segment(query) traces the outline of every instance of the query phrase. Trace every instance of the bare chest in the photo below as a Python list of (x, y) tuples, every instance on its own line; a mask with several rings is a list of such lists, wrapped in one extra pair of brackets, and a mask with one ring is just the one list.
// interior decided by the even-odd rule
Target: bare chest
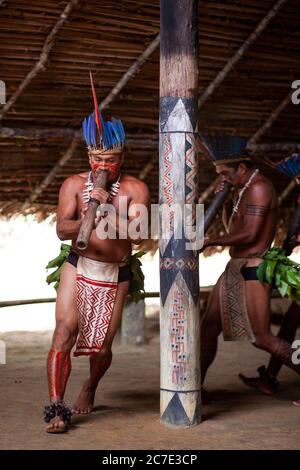
[[(119, 190), (115, 196), (111, 194), (108, 203), (110, 207), (109, 210), (114, 212), (118, 215), (122, 216), (122, 218), (128, 218), (128, 210), (131, 199), (126, 193), (123, 188), (121, 183)], [(89, 192), (86, 191), (86, 185), (83, 183), (81, 187), (77, 193), (77, 220), (81, 217), (82, 210), (86, 207), (89, 195)]]

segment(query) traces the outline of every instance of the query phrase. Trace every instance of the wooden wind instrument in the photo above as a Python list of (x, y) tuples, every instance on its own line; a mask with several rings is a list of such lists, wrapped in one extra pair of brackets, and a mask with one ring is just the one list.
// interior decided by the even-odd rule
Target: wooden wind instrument
[[(94, 225), (96, 214), (97, 209), (99, 205), (99, 201), (93, 198), (91, 198), (89, 202), (87, 211), (83, 219), (78, 235), (76, 242), (76, 247), (80, 250), (84, 250), (87, 248), (89, 241)], [(108, 170), (101, 170), (97, 173), (94, 184), (94, 189), (99, 188), (106, 188), (107, 181), (108, 175)]]
[(207, 209), (204, 213), (204, 234), (206, 233), (211, 224), (215, 218), (220, 208), (221, 208), (225, 201), (230, 191), (232, 186), (227, 181), (226, 183), (225, 181), (223, 190), (217, 193), (211, 203)]

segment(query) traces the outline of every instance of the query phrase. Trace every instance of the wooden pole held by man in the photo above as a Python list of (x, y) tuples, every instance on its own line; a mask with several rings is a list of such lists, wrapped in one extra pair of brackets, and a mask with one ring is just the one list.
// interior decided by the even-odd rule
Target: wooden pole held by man
[(223, 190), (218, 192), (213, 199), (204, 214), (204, 233), (206, 233), (209, 228), (211, 224), (214, 220), (219, 210), (223, 205), (229, 194), (232, 186), (227, 182), (226, 183), (225, 181)]
[[(92, 231), (94, 226), (96, 214), (97, 209), (99, 205), (99, 201), (93, 198), (91, 198), (88, 205), (88, 208), (84, 216), (78, 235), (76, 242), (76, 246), (79, 250), (83, 250), (87, 248)], [(99, 188), (106, 188), (108, 174), (107, 170), (100, 170), (97, 174), (94, 185), (94, 189)]]

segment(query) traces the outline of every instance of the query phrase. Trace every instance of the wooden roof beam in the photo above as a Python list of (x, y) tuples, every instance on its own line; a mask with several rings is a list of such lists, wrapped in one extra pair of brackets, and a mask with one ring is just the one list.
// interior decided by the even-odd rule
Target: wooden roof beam
[[(0, 138), (5, 139), (14, 139), (37, 140), (53, 139), (57, 138), (74, 139), (83, 142), (83, 136), (81, 130), (77, 130), (70, 128), (57, 127), (49, 128), (18, 128), (0, 127)], [(158, 147), (158, 143), (157, 136), (154, 134), (152, 139), (150, 134), (146, 137), (142, 137), (144, 136), (134, 138), (128, 137), (126, 139), (126, 143), (129, 145), (137, 145), (153, 147)]]
[[(255, 147), (256, 142), (266, 133), (277, 118), (280, 114), (287, 106), (291, 101), (291, 93), (289, 93), (275, 109), (271, 113), (268, 118), (260, 128), (259, 128), (248, 142), (247, 147), (248, 149)], [(289, 195), (296, 185), (296, 181), (294, 177), (278, 197), (278, 205), (280, 206), (285, 198)], [(299, 145), (297, 145), (297, 150), (299, 150)]]
[(276, 108), (276, 109), (272, 111), (268, 118), (264, 123), (255, 133), (248, 142), (247, 147), (247, 148), (252, 146), (266, 133), (277, 118), (281, 113), (287, 106), (291, 101), (291, 93), (289, 93), (283, 100)]
[[(26, 209), (41, 195), (44, 190), (52, 181), (61, 169), (73, 156), (79, 144), (79, 140), (82, 140), (82, 132), (74, 130), (72, 134), (69, 129), (64, 129), (68, 132), (68, 137), (72, 136), (72, 141), (71, 143), (63, 155), (38, 186), (34, 190), (26, 200), (22, 207), (22, 211)], [(113, 88), (106, 98), (101, 102), (100, 107), (102, 111), (108, 104), (112, 102), (119, 93), (125, 86), (130, 79), (139, 71), (141, 67), (159, 45), (160, 38), (159, 33), (153, 41), (152, 41), (121, 78)], [(150, 166), (148, 169), (144, 168), (145, 176), (150, 170)], [(63, 128), (60, 131), (60, 136), (63, 136), (62, 132)], [(49, 135), (49, 130), (46, 129), (45, 132)], [(74, 1), (76, 4), (78, 0)], [(144, 139), (143, 143), (145, 143)], [(150, 161), (148, 165), (150, 165)], [(27, 136), (28, 138), (28, 131)]]
[(148, 163), (145, 166), (141, 171), (138, 176), (138, 179), (144, 181), (148, 175), (152, 170), (155, 165), (159, 163), (158, 160), (158, 154), (159, 153), (155, 152)]
[[(59, 31), (69, 16), (72, 10), (79, 0), (70, 0), (59, 20), (46, 39), (39, 60), (28, 74), (8, 101), (3, 107), (0, 113), (0, 123), (4, 117), (27, 87), (39, 72), (45, 69), (45, 65), (47, 61), (54, 44), (55, 39)], [(139, 71), (142, 66), (155, 50), (160, 42), (160, 35), (158, 34), (126, 72), (116, 84), (108, 95), (100, 104), (100, 108), (101, 110), (108, 106), (115, 98), (133, 76)]]
[(267, 14), (260, 22), (253, 32), (249, 35), (245, 42), (244, 42), (214, 79), (205, 90), (199, 98), (198, 105), (199, 111), (208, 99), (214, 92), (245, 54), (249, 48), (266, 28), (270, 22), (277, 14), (280, 9), (288, 0), (278, 0), (272, 8)]
[(48, 35), (44, 43), (39, 59), (34, 66), (23, 80), (16, 90), (7, 102), (3, 107), (0, 113), (0, 124), (4, 117), (23, 93), (27, 87), (38, 74), (45, 69), (46, 63), (49, 57), (49, 55), (54, 45), (56, 37), (66, 21), (69, 17), (73, 9), (77, 4), (80, 0), (70, 0), (61, 14), (58, 20), (55, 25), (51, 31)]
[[(0, 138), (33, 140), (41, 140), (58, 138), (75, 139), (79, 141), (83, 141), (82, 131), (64, 127), (34, 128), (20, 128), (0, 127)], [(273, 143), (252, 143), (247, 147), (254, 152), (278, 152), (285, 151), (287, 152), (300, 151), (300, 142), (275, 142)], [(158, 145), (158, 141), (157, 137), (154, 133), (152, 139), (150, 133), (147, 137), (137, 137), (133, 138), (129, 137), (125, 139), (128, 145), (142, 145), (156, 148)], [(253, 139), (251, 138), (249, 142)]]
[(100, 109), (102, 110), (108, 106), (125, 86), (130, 79), (140, 70), (142, 66), (157, 48), (160, 42), (160, 35), (158, 34), (155, 38), (147, 47), (131, 66), (129, 68), (116, 84), (104, 100), (100, 104)]
[(284, 200), (292, 191), (295, 187), (296, 187), (297, 183), (295, 178), (293, 178), (281, 193), (278, 197), (278, 206), (281, 206)]
[(299, 151), (300, 153), (300, 143), (298, 142), (282, 142), (278, 143), (274, 142), (276, 143), (260, 144), (251, 144), (247, 146), (250, 151), (261, 153), (270, 152), (291, 152), (295, 151), (295, 152)]
[(26, 210), (42, 193), (46, 187), (50, 184), (57, 174), (66, 163), (71, 159), (75, 152), (78, 146), (78, 140), (73, 139), (69, 146), (62, 156), (59, 160), (46, 176), (41, 183), (37, 186), (26, 200), (22, 206), (22, 210)]

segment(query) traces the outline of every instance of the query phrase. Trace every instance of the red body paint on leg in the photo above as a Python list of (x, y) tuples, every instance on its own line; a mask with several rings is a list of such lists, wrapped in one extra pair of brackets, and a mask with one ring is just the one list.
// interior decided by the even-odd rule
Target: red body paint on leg
[(52, 348), (49, 352), (48, 357), (47, 363), (48, 379), (50, 400), (55, 401), (61, 399), (63, 399), (65, 391), (67, 381), (71, 371), (71, 367), (70, 352), (58, 351)]

